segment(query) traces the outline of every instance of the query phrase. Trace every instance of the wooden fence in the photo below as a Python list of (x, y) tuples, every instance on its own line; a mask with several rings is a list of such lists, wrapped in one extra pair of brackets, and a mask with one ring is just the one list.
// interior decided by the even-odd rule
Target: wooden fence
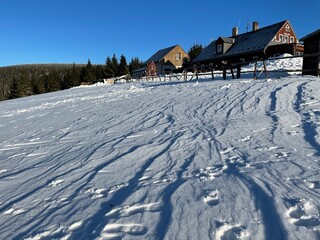
[[(300, 73), (307, 72), (314, 69), (303, 70), (302, 68), (296, 69), (278, 69), (276, 70), (268, 69), (268, 65), (267, 62), (280, 60), (287, 59), (292, 59), (301, 58), (301, 62), (303, 58), (316, 57), (320, 57), (320, 52), (315, 54), (307, 54), (296, 56), (285, 56), (272, 58), (253, 62), (245, 62), (233, 63), (229, 65), (223, 65), (218, 68), (211, 64), (209, 65), (194, 66), (189, 68), (185, 68), (182, 73), (178, 74), (171, 73), (171, 74), (160, 75), (156, 76), (144, 77), (140, 80), (150, 80), (152, 81), (156, 79), (162, 81), (171, 81), (175, 80), (182, 81), (189, 81), (194, 79), (198, 79), (202, 77), (210, 78), (214, 80), (218, 78), (227, 79), (228, 77), (232, 79), (241, 78), (242, 75), (250, 75), (250, 78), (257, 79), (261, 78), (263, 76), (267, 79), (271, 74), (275, 75), (287, 74), (296, 72)], [(248, 70), (250, 66), (251, 70)]]

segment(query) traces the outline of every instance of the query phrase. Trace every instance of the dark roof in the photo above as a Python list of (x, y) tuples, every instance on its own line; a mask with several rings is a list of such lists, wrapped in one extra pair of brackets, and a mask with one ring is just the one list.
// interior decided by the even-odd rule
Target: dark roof
[(159, 62), (172, 50), (177, 46), (179, 45), (175, 45), (175, 46), (170, 47), (163, 49), (162, 49), (158, 51), (153, 55), (146, 61), (146, 64), (149, 64), (151, 62)]
[(132, 71), (132, 73), (141, 72), (146, 70), (146, 67), (142, 67), (144, 68), (140, 68)]
[[(203, 61), (211, 59), (215, 59), (244, 54), (248, 53), (259, 52), (263, 52), (269, 45), (273, 44), (272, 40), (281, 28), (287, 21), (283, 21), (263, 28), (258, 29), (258, 30), (245, 33), (239, 35), (234, 37), (225, 38), (219, 37), (224, 41), (228, 41), (229, 44), (231, 39), (235, 40), (233, 44), (228, 51), (223, 54), (217, 55), (215, 51), (214, 40), (208, 47), (204, 49), (194, 61), (195, 62)], [(208, 53), (213, 50), (214, 48), (214, 52)], [(210, 58), (207, 57), (210, 56)]]
[(233, 44), (234, 43), (234, 39), (232, 38), (222, 37), (217, 38), (222, 40), (222, 41), (226, 43), (230, 43)]
[(300, 39), (301, 41), (305, 41), (305, 40), (315, 36), (315, 35), (320, 34), (320, 29), (319, 29), (315, 31)]
[(201, 53), (192, 61), (195, 62), (209, 60), (215, 57), (216, 53), (216, 44), (215, 46), (216, 41), (212, 41), (208, 46), (201, 51)]

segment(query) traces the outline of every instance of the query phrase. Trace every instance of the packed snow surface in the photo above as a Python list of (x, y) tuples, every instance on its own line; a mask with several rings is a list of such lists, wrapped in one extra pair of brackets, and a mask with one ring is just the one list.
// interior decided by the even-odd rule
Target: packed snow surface
[(293, 76), (280, 79), (257, 80), (247, 79), (227, 81), (202, 80), (187, 82), (135, 83), (74, 88), (70, 90), (1, 102), (0, 109), (0, 239), (196, 239), (320, 239), (320, 233), (320, 78)]

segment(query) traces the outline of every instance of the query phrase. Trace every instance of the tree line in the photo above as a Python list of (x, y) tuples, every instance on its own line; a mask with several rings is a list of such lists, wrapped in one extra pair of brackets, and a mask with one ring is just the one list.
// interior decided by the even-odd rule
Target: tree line
[(129, 74), (133, 71), (143, 66), (143, 62), (138, 58), (132, 58), (128, 65), (125, 55), (121, 55), (119, 61), (115, 54), (111, 57), (107, 56), (105, 64), (92, 64), (89, 58), (87, 64), (37, 64), (23, 65), (4, 67), (0, 67), (0, 100), (12, 99), (27, 96), (44, 93), (67, 89), (73, 87), (78, 86), (82, 83), (91, 84), (95, 81), (108, 78), (121, 76)]
[[(105, 64), (92, 64), (89, 58), (87, 64), (35, 64), (23, 65), (4, 67), (0, 67), (0, 100), (4, 100), (11, 99), (38, 94), (62, 90), (78, 86), (82, 83), (88, 84), (92, 84), (94, 81), (131, 74), (135, 70), (143, 67), (144, 64), (138, 57), (132, 58), (128, 65), (125, 55), (122, 54), (119, 60), (115, 53), (112, 57), (107, 56)], [(203, 47), (201, 44), (195, 44), (189, 49), (188, 54), (190, 58), (184, 67), (190, 67), (193, 59), (202, 51)]]

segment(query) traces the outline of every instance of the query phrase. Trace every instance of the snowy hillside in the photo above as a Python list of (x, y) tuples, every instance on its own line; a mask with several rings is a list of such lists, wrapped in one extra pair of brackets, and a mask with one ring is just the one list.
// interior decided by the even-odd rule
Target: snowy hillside
[(280, 79), (258, 80), (247, 79), (228, 81), (201, 80), (188, 82), (136, 83), (74, 88), (70, 90), (9, 101), (0, 102), (0, 239), (320, 239), (320, 128), (320, 78), (293, 76)]

